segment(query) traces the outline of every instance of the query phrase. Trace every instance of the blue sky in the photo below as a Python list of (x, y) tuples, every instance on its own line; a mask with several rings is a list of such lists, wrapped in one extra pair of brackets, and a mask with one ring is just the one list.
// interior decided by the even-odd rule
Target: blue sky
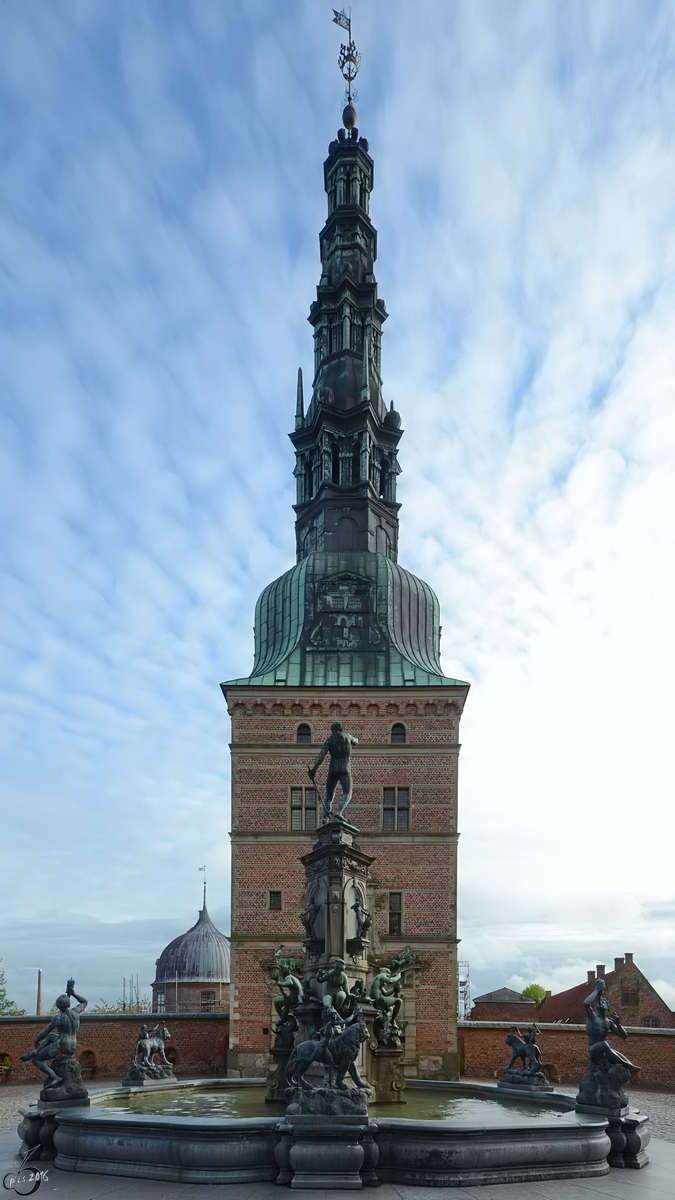
[[(339, 32), (323, 0), (242, 2), (58, 0), (44, 7), (8, 0), (0, 12), (0, 442), (3, 520), (0, 524), (0, 779), (3, 833), (1, 954), (14, 998), (32, 1004), (34, 967), (43, 966), (47, 997), (72, 972), (90, 997), (114, 997), (132, 971), (148, 986), (159, 950), (195, 919), (206, 860), (212, 916), (228, 929), (228, 720), (218, 683), (249, 670), (255, 597), (293, 561), (292, 425), (297, 367), (311, 377), (312, 347), (307, 315), (319, 274), (318, 233), (325, 215), (321, 165), (340, 115)], [(442, 602), (444, 670), (473, 684), (463, 726), (460, 807), (460, 935), (476, 991), (535, 978), (555, 990), (583, 979), (586, 968), (629, 949), (675, 1006), (672, 774), (675, 487), (675, 16), (670, 2), (356, 1), (353, 27), (363, 55), (357, 120), (377, 164), (371, 214), (379, 232), (378, 280), (389, 311), (383, 347), (385, 394), (403, 414), (401, 562), (433, 584)]]

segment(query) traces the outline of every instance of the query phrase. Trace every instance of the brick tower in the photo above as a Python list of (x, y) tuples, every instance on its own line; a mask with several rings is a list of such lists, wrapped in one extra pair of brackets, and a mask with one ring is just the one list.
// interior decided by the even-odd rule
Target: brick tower
[(314, 330), (314, 378), (307, 410), (299, 371), (293, 444), (295, 455), (297, 564), (265, 588), (255, 607), (255, 662), (250, 676), (222, 684), (232, 722), (232, 956), (230, 1067), (251, 1075), (264, 1067), (272, 1041), (271, 964), (277, 946), (301, 953), (305, 876), (300, 857), (312, 848), (320, 810), (306, 770), (336, 718), (360, 741), (353, 754), (354, 797), (346, 815), (358, 829), (361, 850), (375, 858), (368, 883), (373, 955), (387, 958), (410, 945), (422, 966), (404, 989), (406, 1075), (453, 1077), (457, 1068), (457, 987), (456, 884), (458, 727), (469, 685), (443, 676), (440, 660), (440, 610), (432, 588), (398, 565), (398, 446), (402, 433), (400, 416), (383, 401), (380, 337), (387, 314), (375, 281), (376, 232), (368, 215), (374, 168), (367, 141), (359, 136), (351, 103), (323, 167), (329, 214), (320, 236), (322, 273), (309, 318)]

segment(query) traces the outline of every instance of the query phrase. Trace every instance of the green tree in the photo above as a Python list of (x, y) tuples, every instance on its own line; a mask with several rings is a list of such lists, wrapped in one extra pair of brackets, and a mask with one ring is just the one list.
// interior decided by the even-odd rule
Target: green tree
[(544, 989), (539, 983), (532, 983), (523, 989), (522, 996), (533, 999), (538, 1007), (544, 999), (546, 994)]
[(5, 1016), (12, 1016), (25, 1015), (25, 1010), (18, 1009), (13, 1001), (10, 1000), (7, 994), (7, 988), (5, 970), (0, 966), (0, 1015)]

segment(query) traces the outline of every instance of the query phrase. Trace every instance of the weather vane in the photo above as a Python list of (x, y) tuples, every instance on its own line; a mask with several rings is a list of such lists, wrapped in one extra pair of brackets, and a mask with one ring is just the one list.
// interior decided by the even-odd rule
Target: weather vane
[(356, 90), (352, 91), (352, 84), (358, 72), (361, 60), (361, 55), (357, 50), (355, 43), (352, 38), (351, 29), (351, 8), (348, 15), (344, 10), (340, 11), (334, 9), (334, 22), (347, 31), (349, 40), (347, 44), (341, 44), (338, 63), (347, 87), (345, 101), (348, 106), (359, 99)]

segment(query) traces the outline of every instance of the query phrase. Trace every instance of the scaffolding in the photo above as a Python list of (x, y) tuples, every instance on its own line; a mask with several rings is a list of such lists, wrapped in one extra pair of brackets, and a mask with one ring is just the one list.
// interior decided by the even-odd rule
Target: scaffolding
[(469, 1020), (472, 1005), (470, 993), (470, 984), (469, 961), (458, 961), (458, 1020)]

